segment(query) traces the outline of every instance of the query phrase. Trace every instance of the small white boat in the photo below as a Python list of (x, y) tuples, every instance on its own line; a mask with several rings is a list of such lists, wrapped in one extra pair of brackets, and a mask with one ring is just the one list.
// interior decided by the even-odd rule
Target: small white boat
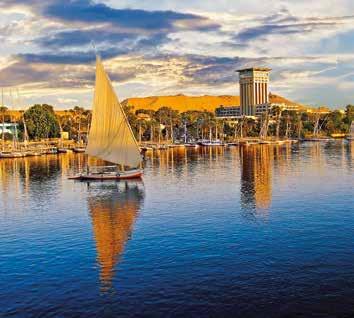
[(49, 148), (45, 150), (45, 154), (57, 154), (58, 153), (57, 148), (53, 147), (54, 148)]
[(11, 151), (2, 151), (4, 152), (0, 152), (0, 158), (20, 158), (25, 156), (25, 154), (21, 152)]
[(214, 146), (221, 146), (224, 144), (219, 140), (202, 140), (199, 144), (203, 146), (209, 146), (207, 147)]
[(331, 141), (334, 139), (332, 138), (327, 138), (325, 137), (321, 138), (316, 137), (312, 138), (307, 138), (303, 139), (303, 141), (312, 142), (326, 142)]
[(86, 149), (85, 147), (75, 147), (74, 149), (73, 147), (73, 152), (78, 153), (84, 153)]
[(261, 140), (260, 139), (259, 144), (272, 144), (272, 142), (268, 140)]
[(184, 145), (185, 147), (190, 148), (197, 148), (200, 146), (198, 144), (192, 143), (188, 143)]
[(27, 157), (34, 156), (39, 156), (43, 154), (39, 151), (31, 150), (29, 150), (25, 152), (25, 156)]

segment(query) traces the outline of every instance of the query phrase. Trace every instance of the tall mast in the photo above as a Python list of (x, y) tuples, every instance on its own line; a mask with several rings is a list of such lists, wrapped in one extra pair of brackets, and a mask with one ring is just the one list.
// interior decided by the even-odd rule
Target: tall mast
[(187, 141), (187, 125), (185, 120), (184, 125), (184, 142), (186, 145)]
[(285, 136), (287, 140), (289, 136), (289, 127), (290, 129), (289, 124), (290, 117), (289, 119), (289, 114), (287, 114), (286, 121), (286, 129)]
[[(5, 149), (5, 111), (3, 108), (2, 124), (2, 151), (6, 150)], [(4, 107), (4, 99), (3, 88), (2, 88), (1, 105), (3, 107)]]
[(260, 137), (262, 139), (266, 139), (268, 134), (268, 110), (265, 115), (265, 117), (263, 122), (261, 126)]
[(297, 136), (298, 134), (298, 139), (302, 138), (301, 137), (302, 123), (301, 119), (301, 115), (298, 115), (298, 132)]
[(319, 122), (320, 116), (318, 115), (316, 115), (316, 121), (314, 127), (313, 133), (315, 137), (317, 137), (319, 132)]
[[(13, 141), (13, 145), (14, 149), (17, 149), (17, 132), (16, 119), (15, 121), (14, 116), (11, 116), (11, 121), (14, 125)], [(10, 88), (10, 95), (11, 104), (11, 109), (14, 113), (14, 97), (12, 93), (12, 91)]]
[[(23, 110), (22, 120), (24, 127), (24, 134), (23, 139), (25, 146), (26, 147), (27, 147), (28, 139), (29, 141), (28, 134), (25, 118), (24, 116), (25, 110), (25, 106)], [(20, 97), (19, 90), (17, 87), (17, 96), (18, 104), (19, 108), (21, 106), (21, 102)]]

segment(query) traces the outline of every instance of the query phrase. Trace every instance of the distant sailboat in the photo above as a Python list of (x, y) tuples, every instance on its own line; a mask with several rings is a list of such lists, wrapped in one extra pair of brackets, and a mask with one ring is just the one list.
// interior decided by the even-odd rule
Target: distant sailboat
[(141, 177), (143, 171), (139, 167), (142, 160), (139, 147), (125, 113), (116, 95), (109, 78), (105, 71), (99, 56), (96, 61), (96, 77), (92, 117), (92, 122), (88, 138), (88, 144), (86, 150), (86, 154), (102, 159), (102, 160), (116, 164), (115, 166), (92, 167), (88, 167), (86, 172), (70, 179), (89, 180), (113, 180), (137, 178)]
[(354, 140), (354, 122), (353, 120), (350, 127), (350, 130), (349, 135), (345, 138), (348, 140)]

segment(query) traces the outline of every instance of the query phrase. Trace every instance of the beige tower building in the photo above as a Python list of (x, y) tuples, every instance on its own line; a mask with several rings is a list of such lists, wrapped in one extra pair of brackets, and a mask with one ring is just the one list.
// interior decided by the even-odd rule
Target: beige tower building
[(267, 110), (268, 105), (269, 101), (269, 74), (272, 69), (266, 68), (248, 68), (246, 69), (238, 70), (239, 74), (240, 94), (240, 112), (242, 116), (258, 116), (263, 112)]

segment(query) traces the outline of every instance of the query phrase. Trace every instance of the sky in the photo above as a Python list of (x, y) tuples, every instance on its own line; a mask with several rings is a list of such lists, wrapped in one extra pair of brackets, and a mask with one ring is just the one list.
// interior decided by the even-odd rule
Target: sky
[(39, 103), (49, 103), (58, 108), (68, 108), (77, 105), (91, 108), (95, 73), (95, 52), (92, 41), (102, 58), (106, 69), (120, 98), (160, 95), (239, 95), (237, 69), (254, 66), (271, 67), (271, 92), (308, 105), (317, 106), (327, 105), (332, 108), (341, 108), (350, 103), (354, 103), (354, 0), (298, 0), (294, 1), (276, 0), (217, 0), (0, 0), (0, 87), (4, 88), (5, 104), (17, 107)]

